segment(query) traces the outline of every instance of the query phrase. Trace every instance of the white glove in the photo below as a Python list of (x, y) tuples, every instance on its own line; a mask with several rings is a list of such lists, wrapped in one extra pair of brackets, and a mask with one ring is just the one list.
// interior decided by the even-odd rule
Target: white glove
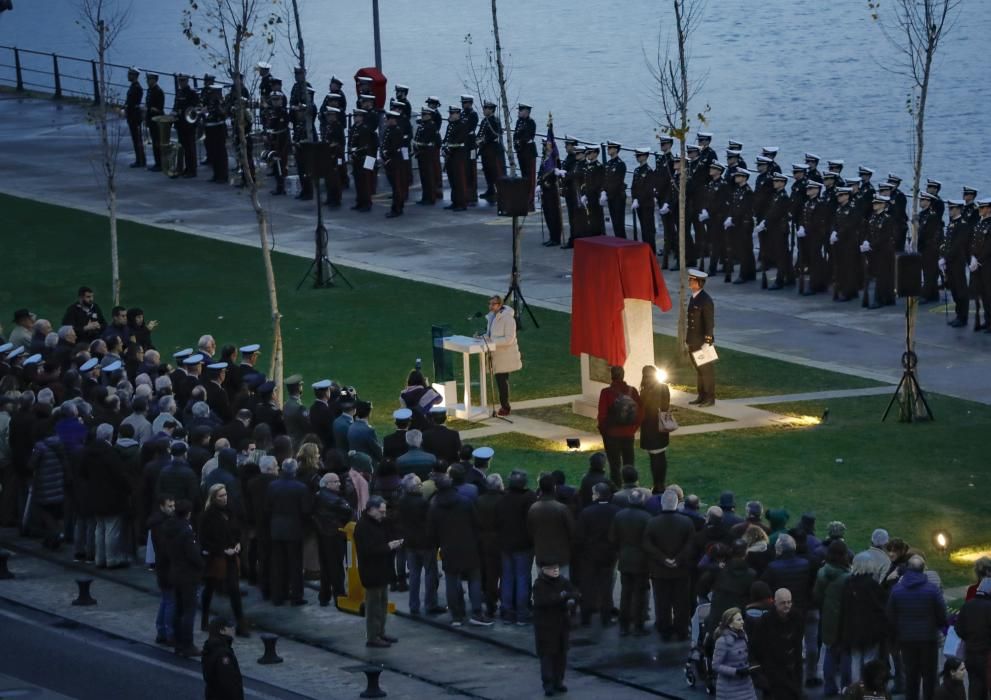
[(600, 193), (599, 200), (599, 205), (602, 206), (606, 206), (608, 201), (608, 199), (606, 194), (604, 191)]
[(832, 231), (832, 232), (830, 236), (830, 244), (835, 245), (838, 241), (838, 234), (836, 231)]
[(759, 233), (763, 232), (766, 228), (766, 221), (762, 220), (757, 225), (754, 230), (754, 232), (759, 234)]
[(631, 205), (631, 210), (636, 210), (639, 208), (639, 204), (638, 199), (634, 198)]
[(668, 203), (665, 202), (660, 209), (659, 212), (662, 215), (666, 215), (670, 212), (670, 208)]
[(940, 271), (945, 273), (946, 269), (946, 262), (945, 258), (940, 257), (938, 261), (938, 266), (940, 270)]
[(796, 237), (799, 238), (803, 238), (806, 236), (806, 232), (804, 228), (804, 226), (800, 226), (797, 230), (796, 233)]
[(562, 169), (555, 169), (554, 171), (555, 175), (559, 177), (563, 177), (566, 176), (566, 171)]
[(728, 217), (723, 221), (724, 229), (732, 228), (734, 224), (733, 223), (732, 217)]
[(861, 245), (859, 250), (863, 253), (868, 253), (871, 251), (871, 247), (869, 242), (868, 241), (864, 241)]
[(698, 216), (698, 222), (704, 222), (710, 218), (709, 214), (707, 209), (702, 209)]
[(971, 272), (976, 272), (980, 265), (975, 256), (971, 256), (970, 261), (969, 268)]
[(582, 206), (587, 208), (588, 204), (588, 200), (587, 196), (583, 195), (582, 195), (580, 199)]

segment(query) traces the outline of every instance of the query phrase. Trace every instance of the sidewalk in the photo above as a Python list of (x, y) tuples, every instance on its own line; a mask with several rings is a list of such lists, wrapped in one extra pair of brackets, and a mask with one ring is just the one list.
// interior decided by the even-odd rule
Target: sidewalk
[[(511, 226), (484, 202), (464, 214), (411, 204), (400, 219), (385, 219), (387, 187), (383, 177), (372, 213), (360, 214), (349, 210), (354, 191), (346, 191), (343, 209), (325, 212), (330, 258), (336, 263), (487, 295), (505, 292), (511, 260)], [(758, 284), (726, 285), (714, 278), (708, 288), (716, 303), (716, 344), (769, 357), (890, 382), (901, 377), (900, 357), (904, 349), (904, 304), (876, 311), (862, 310), (856, 302), (837, 304), (826, 294), (804, 299), (792, 291), (762, 292)], [(103, 195), (94, 176), (95, 135), (77, 106), (0, 94), (0, 191), (45, 202), (104, 213)], [(253, 213), (242, 191), (205, 182), (209, 175), (202, 167), (198, 180), (169, 180), (162, 175), (125, 167), (131, 158), (125, 138), (118, 171), (120, 208), (122, 218), (257, 247)], [(945, 326), (943, 305), (921, 307), (918, 324), (919, 379), (926, 390), (991, 404), (991, 335)], [(544, 236), (539, 213), (524, 220), (522, 247), (522, 289), (532, 306), (570, 312), (571, 258), (569, 251), (540, 247)], [(271, 213), (275, 250), (312, 258), (316, 205), (267, 195), (272, 183), (264, 183), (262, 201)], [(655, 330), (674, 335), (677, 314), (655, 312)], [(677, 303), (677, 273), (665, 273), (670, 292)]]

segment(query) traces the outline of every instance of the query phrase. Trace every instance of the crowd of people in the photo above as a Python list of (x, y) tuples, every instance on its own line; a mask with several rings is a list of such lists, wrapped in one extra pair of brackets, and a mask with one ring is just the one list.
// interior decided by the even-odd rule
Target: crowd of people
[[(192, 643), (197, 613), (203, 630), (211, 629), (211, 665), (228, 666), (229, 634), (250, 635), (239, 584), (247, 579), (271, 605), (305, 605), (304, 579), (319, 580), (318, 604), (328, 606), (348, 598), (344, 569), (347, 531), (352, 526), (365, 609), (367, 646), (386, 650), (400, 641), (385, 630), (389, 593), (407, 595), (410, 615), (448, 616), (452, 626), (533, 625), (545, 694), (563, 693), (570, 626), (618, 624), (620, 636), (648, 637), (649, 612), (662, 643), (691, 641), (698, 669), (720, 697), (800, 698), (805, 688), (824, 684), (827, 696), (846, 688), (856, 697), (886, 697), (889, 681), (909, 699), (935, 697), (941, 641), (949, 623), (939, 576), (926, 566), (925, 554), (879, 528), (863, 551), (846, 540), (843, 522), (830, 522), (819, 540), (816, 516), (806, 512), (794, 523), (786, 510), (749, 501), (738, 516), (736, 495), (725, 490), (711, 508), (667, 479), (667, 435), (658, 429), (657, 416), (671, 401), (665, 385), (647, 371), (637, 392), (616, 371), (599, 407), (606, 452), (590, 455), (588, 472), (574, 485), (559, 471), (532, 477), (525, 469), (497, 470), (494, 449), (464, 444), (420, 370), (410, 371), (392, 414), (396, 430), (380, 438), (369, 421), (373, 408), (355, 389), (325, 379), (311, 383), (312, 401), (305, 403), (302, 377), (288, 377), (284, 406), (273, 401), (274, 385), (259, 368), (260, 345), (218, 346), (210, 334), (173, 355), (174, 368), (163, 362), (141, 309), (115, 307), (109, 323), (85, 286), (55, 332), (50, 322), (22, 315), (0, 355), (0, 525), (16, 525), (54, 550), (70, 543), (76, 559), (100, 567), (153, 566), (161, 594), (155, 641), (190, 657), (203, 653)], [(977, 562), (978, 581), (954, 623), (965, 650), (947, 662), (944, 686), (969, 678), (970, 698), (986, 698), (991, 632), (991, 559)], [(637, 430), (650, 464), (651, 486), (641, 486), (633, 445)], [(214, 614), (218, 595), (230, 605), (233, 624)]]

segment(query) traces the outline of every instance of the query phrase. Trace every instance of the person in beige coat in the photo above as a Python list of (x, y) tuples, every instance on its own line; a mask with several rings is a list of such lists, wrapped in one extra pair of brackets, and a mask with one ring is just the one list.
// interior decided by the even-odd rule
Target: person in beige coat
[(498, 390), (500, 406), (497, 415), (504, 416), (509, 415), (511, 410), (509, 398), (509, 373), (522, 370), (522, 361), (516, 337), (517, 327), (513, 309), (503, 305), (501, 296), (496, 295), (489, 298), (489, 311), (486, 316), (487, 322), (487, 332), (481, 337), (488, 347), (492, 370)]

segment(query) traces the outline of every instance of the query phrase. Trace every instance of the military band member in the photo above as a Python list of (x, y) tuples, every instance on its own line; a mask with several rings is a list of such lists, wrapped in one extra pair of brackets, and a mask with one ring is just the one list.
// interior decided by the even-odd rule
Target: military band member
[[(743, 143), (736, 140), (728, 140), (727, 149), (727, 156), (731, 153), (738, 159), (734, 167), (747, 169), (747, 165), (745, 160), (742, 155)], [(727, 161), (727, 169), (729, 169), (730, 165)]]
[(426, 100), (426, 105), (431, 109), (431, 116), (437, 131), (437, 141), (438, 147), (435, 154), (434, 173), (435, 178), (434, 185), (434, 199), (437, 201), (443, 201), (444, 196), (443, 185), (443, 171), (441, 167), (441, 134), (444, 127), (443, 120), (439, 109), (441, 102), (436, 96), (429, 96)]
[(806, 198), (802, 215), (802, 224), (795, 230), (801, 267), (800, 274), (808, 273), (809, 285), (800, 291), (804, 296), (826, 291), (828, 284), (828, 269), (824, 252), (831, 231), (828, 227), (831, 216), (828, 204), (822, 198), (823, 183), (806, 180)]
[(474, 99), (472, 95), (460, 95), (462, 110), (462, 119), (469, 137), (468, 142), (468, 152), (466, 162), (466, 177), (468, 201), (471, 204), (477, 203), (478, 199), (477, 185), (478, 153), (476, 140), (479, 123), (479, 116), (473, 105)]
[(856, 297), (859, 289), (861, 264), (859, 265), (858, 249), (863, 233), (865, 223), (861, 213), (853, 203), (851, 188), (837, 188), (836, 196), (837, 204), (829, 239), (831, 251), (830, 258), (833, 264), (834, 300), (844, 302)]
[(352, 125), (348, 140), (349, 152), (356, 192), (356, 201), (351, 210), (362, 212), (367, 212), (371, 210), (372, 204), (374, 169), (374, 161), (378, 152), (379, 142), (377, 132), (373, 124), (365, 122), (369, 116), (365, 109), (357, 108), (352, 113)]
[(490, 202), (495, 201), (497, 194), (497, 186), (499, 179), (505, 175), (505, 154), (502, 139), (502, 128), (501, 123), (496, 115), (496, 103), (486, 99), (483, 103), (483, 116), (478, 129), (477, 142), (487, 187), (481, 198)]
[(342, 197), (342, 182), (340, 174), (342, 166), (346, 167), (345, 162), (346, 142), (344, 125), (340, 109), (335, 106), (328, 105), (321, 110), (321, 140), (329, 146), (329, 156), (332, 162), (330, 168), (326, 170), (324, 180), (326, 192), (325, 204), (332, 208), (340, 208)]
[(176, 118), (175, 126), (179, 143), (183, 149), (184, 165), (182, 176), (186, 178), (196, 178), (197, 157), (196, 152), (196, 125), (188, 123), (185, 117), (186, 109), (199, 107), (199, 97), (189, 84), (189, 76), (185, 74), (178, 74), (177, 79), (178, 86), (172, 110)]
[[(215, 85), (215, 76), (209, 73), (205, 73), (202, 78), (201, 85), (198, 93), (199, 99), (199, 103), (205, 107), (208, 105), (208, 99)], [(211, 165), (211, 155), (210, 150), (206, 148), (204, 143), (205, 152), (205, 156), (199, 165)], [(205, 141), (205, 125), (202, 121), (198, 126), (202, 126), (204, 130), (203, 136)]]
[(213, 176), (210, 182), (228, 184), (229, 174), (229, 167), (227, 151), (227, 112), (224, 105), (221, 87), (211, 87), (206, 94), (206, 112), (204, 125), (205, 131), (205, 146), (207, 154), (207, 159), (213, 170)]
[(945, 204), (941, 198), (940, 192), (943, 184), (939, 181), (931, 178), (926, 180), (926, 192), (935, 198), (931, 204), (936, 213), (938, 219), (942, 222), (945, 212)]
[[(686, 264), (693, 268), (696, 264), (697, 258), (703, 255), (706, 248), (706, 231), (697, 218), (701, 210), (705, 186), (709, 178), (708, 167), (699, 167), (699, 157), (700, 149), (698, 145), (690, 144), (686, 148), (687, 161), (682, 165), (688, 169), (688, 186), (686, 194), (686, 251)], [(694, 235), (688, 236), (689, 231)]]
[(728, 199), (734, 185), (727, 185), (722, 176), (727, 167), (717, 161), (711, 161), (708, 167), (709, 179), (705, 186), (701, 200), (701, 209), (697, 216), (705, 232), (704, 240), (708, 242), (709, 249), (701, 252), (704, 258), (707, 253), (710, 257), (708, 273), (714, 275), (718, 264), (732, 265), (727, 259), (726, 233), (723, 226), (728, 209)]
[(964, 186), (962, 190), (963, 199), (962, 214), (966, 222), (972, 226), (976, 225), (979, 219), (976, 203), (976, 196), (978, 191), (972, 187)]
[(670, 211), (677, 206), (670, 203), (673, 184), (674, 168), (673, 162), (674, 158), (672, 151), (673, 137), (662, 135), (658, 137), (660, 153), (655, 156), (654, 171), (656, 200), (662, 225), (663, 240), (661, 253), (663, 257), (662, 262), (673, 257), (675, 261), (675, 267), (670, 269), (678, 269), (678, 251), (677, 216)]
[(269, 82), (269, 92), (265, 99), (264, 124), (268, 148), (274, 154), (273, 167), (273, 173), (276, 183), (276, 189), (272, 191), (272, 195), (286, 195), (285, 178), (287, 173), (290, 142), (290, 118), (285, 96), (282, 90), (282, 80), (273, 77)]
[(844, 165), (844, 161), (841, 159), (832, 159), (827, 161), (827, 171), (836, 173), (836, 174), (841, 176)]
[[(867, 256), (869, 276), (874, 280), (874, 299), (869, 308), (874, 309), (895, 304), (894, 289), (894, 263), (895, 246), (897, 233), (894, 220), (888, 209), (890, 198), (881, 194), (876, 194), (873, 200), (873, 212), (868, 222), (866, 239), (860, 246), (861, 253)], [(870, 280), (864, 280), (867, 285)]]
[(871, 181), (875, 170), (862, 165), (858, 167), (859, 190), (865, 194), (860, 196), (870, 196), (872, 199), (875, 192), (875, 189)]
[(820, 160), (819, 156), (813, 153), (805, 153), (804, 156), (805, 163), (807, 167), (807, 175), (808, 179), (819, 182), (822, 182), (822, 176), (818, 168)]
[(271, 64), (267, 62), (261, 61), (256, 64), (255, 68), (259, 75), (259, 94), (263, 109), (267, 105), (268, 97), (274, 90), (273, 81), (276, 80), (271, 73)]
[(536, 124), (530, 116), (531, 106), (524, 103), (518, 103), (518, 116), (513, 135), (513, 141), (514, 147), (520, 167), (522, 177), (528, 182), (528, 205), (530, 213), (535, 211), (534, 200), (536, 177), (536, 160), (537, 154), (535, 142), (536, 134)]
[(982, 324), (978, 310), (974, 330), (984, 330), (991, 333), (991, 199), (985, 198), (976, 202), (979, 218), (977, 223), (973, 226), (969, 250), (970, 255), (968, 266), (970, 273), (972, 294), (981, 301), (984, 311), (984, 320)]
[(421, 197), (416, 204), (423, 205), (434, 205), (437, 201), (435, 188), (436, 178), (436, 161), (439, 150), (440, 138), (433, 115), (433, 111), (425, 105), (421, 110), (421, 115), (418, 120), (413, 142), (413, 147), (417, 158), (421, 188)]
[(148, 169), (155, 172), (161, 171), (161, 132), (157, 123), (153, 121), (154, 117), (164, 115), (165, 105), (165, 93), (159, 85), (159, 77), (156, 73), (146, 72), (147, 90), (145, 101), (145, 123), (150, 135), (152, 145), (154, 165)]
[(543, 139), (543, 154), (541, 170), (538, 182), (541, 192), (542, 212), (548, 231), (548, 240), (541, 244), (545, 247), (560, 246), (563, 225), (560, 206), (559, 176), (565, 171), (560, 169), (560, 164), (553, 154), (553, 142)]
[(349, 165), (346, 155), (346, 133), (345, 124), (347, 111), (346, 106), (348, 101), (340, 89), (341, 83), (336, 77), (332, 77), (330, 83), (330, 90), (323, 100), (320, 109), (320, 114), (332, 107), (337, 109), (337, 118), (341, 131), (340, 137), (341, 151), (337, 158), (338, 168), (338, 186), (341, 190), (348, 189), (350, 185), (350, 179), (348, 171)]
[(648, 163), (650, 148), (642, 147), (635, 150), (637, 165), (633, 172), (630, 194), (632, 199), (631, 208), (633, 215), (637, 217), (643, 242), (650, 246), (651, 251), (656, 254), (656, 231), (654, 219), (655, 203), (655, 173)]
[(939, 240), (943, 226), (940, 218), (934, 205), (937, 197), (927, 192), (919, 192), (918, 233), (917, 249), (922, 259), (923, 285), (919, 300), (920, 305), (935, 301), (939, 299), (937, 280), (939, 273), (938, 263), (939, 259)]
[(408, 97), (409, 87), (398, 83), (395, 87), (395, 96), (392, 101), (398, 104), (399, 108), (398, 110), (402, 119), (410, 120), (412, 117), (412, 106)]
[(310, 175), (306, 169), (306, 162), (302, 154), (303, 142), (311, 143), (317, 140), (314, 132), (316, 125), (316, 107), (314, 103), (314, 90), (306, 78), (306, 71), (301, 67), (295, 67), (294, 72), (294, 83), (290, 93), (289, 102), (290, 113), (292, 120), (292, 130), (293, 150), (301, 189), (296, 198), (302, 200), (313, 200), (313, 184)]
[(944, 277), (944, 285), (948, 287), (952, 295), (955, 306), (955, 318), (948, 324), (953, 327), (963, 327), (967, 325), (969, 312), (969, 291), (967, 281), (968, 253), (971, 229), (963, 214), (964, 201), (960, 200), (950, 200), (947, 202), (949, 213), (949, 221), (940, 239), (940, 255), (938, 266)]
[(569, 237), (563, 248), (568, 249), (573, 248), (574, 240), (583, 236), (587, 222), (587, 216), (585, 208), (581, 206), (579, 201), (581, 185), (584, 181), (585, 159), (585, 152), (583, 148), (579, 147), (576, 139), (566, 137), (565, 144), (567, 155), (562, 167), (565, 174), (562, 178), (561, 185), (564, 189), (564, 197), (568, 211), (569, 223)]
[(767, 207), (773, 191), (773, 183), (771, 179), (775, 172), (771, 165), (776, 165), (773, 160), (768, 156), (762, 155), (757, 157), (756, 161), (757, 165), (757, 174), (753, 188), (754, 192), (754, 211), (755, 217), (759, 220), (765, 218)]
[(603, 206), (605, 197), (604, 186), (605, 175), (603, 166), (598, 160), (600, 146), (590, 145), (585, 148), (586, 157), (581, 188), (580, 205), (585, 208), (587, 222), (584, 231), (584, 236), (592, 236), (605, 235), (605, 227)]
[(753, 248), (754, 208), (754, 194), (748, 183), (751, 172), (738, 168), (734, 174), (734, 188), (730, 193), (728, 207), (723, 224), (728, 247), (732, 254), (732, 259), (728, 255), (725, 270), (725, 281), (729, 281), (733, 270), (733, 258), (740, 260), (740, 271), (733, 284), (740, 284), (755, 280), (756, 276)]
[(707, 166), (713, 162), (717, 162), (718, 158), (714, 150), (711, 148), (712, 134), (707, 132), (698, 132), (697, 137), (697, 144), (699, 149), (698, 162), (698, 167), (707, 172)]
[[(686, 343), (690, 353), (698, 352), (704, 345), (714, 345), (714, 303), (704, 289), (708, 275), (704, 272), (696, 269), (689, 269), (689, 286), (692, 295), (688, 303), (687, 317)], [(714, 361), (699, 366), (695, 360), (694, 355), (690, 355), (697, 372), (697, 398), (688, 403), (706, 408), (715, 404), (715, 384)]]
[(139, 81), (139, 71), (135, 68), (130, 68), (127, 75), (130, 84), (127, 92), (124, 110), (126, 120), (129, 130), (135, 155), (135, 161), (129, 165), (133, 168), (146, 167), (146, 159), (143, 140), (141, 132), (142, 114), (142, 100), (144, 91)]
[(888, 182), (893, 186), (890, 195), (891, 203), (889, 209), (895, 223), (896, 233), (896, 251), (900, 252), (904, 252), (909, 226), (909, 217), (907, 209), (907, 199), (904, 193), (900, 189), (900, 185), (903, 180), (899, 176), (889, 173), (887, 177)]
[(409, 153), (403, 130), (399, 122), (401, 115), (399, 111), (389, 110), (386, 114), (386, 126), (382, 141), (382, 156), (392, 188), (391, 207), (386, 216), (391, 219), (402, 215), (406, 194), (407, 183), (406, 178), (406, 164), (409, 158)]
[(773, 174), (781, 172), (781, 169), (776, 160), (779, 150), (778, 146), (766, 146), (762, 148), (761, 155), (769, 160), (769, 172)]
[(405, 184), (406, 199), (413, 182), (412, 153), (413, 130), (412, 107), (407, 97), (409, 90), (408, 86), (397, 84), (395, 88), (396, 97), (390, 101), (390, 108), (400, 114), (398, 122), (402, 130), (407, 157), (404, 161), (406, 173)]
[(340, 103), (333, 105), (339, 108), (341, 115), (347, 114), (347, 99), (343, 89), (343, 83), (336, 75), (332, 75), (329, 82), (329, 92), (332, 94), (338, 94), (340, 97)]
[[(755, 227), (762, 240), (761, 247), (765, 275), (768, 268), (772, 266), (776, 268), (776, 276), (774, 282), (767, 289), (778, 290), (794, 284), (794, 272), (792, 262), (792, 253), (789, 247), (790, 224), (792, 207), (792, 201), (785, 189), (788, 177), (783, 174), (779, 173), (772, 176), (773, 192), (765, 213), (765, 218)], [(763, 253), (766, 245), (767, 253)]]
[(467, 125), (461, 120), (462, 112), (461, 107), (451, 105), (448, 110), (449, 114), (447, 127), (443, 141), (443, 148), (445, 156), (445, 166), (451, 190), (450, 197), (451, 203), (444, 208), (454, 211), (465, 211), (468, 203), (467, 178), (466, 172), (469, 146), (468, 140), (474, 137), (468, 132)]
[(620, 238), (626, 238), (625, 223), (626, 193), (626, 186), (625, 182), (626, 168), (625, 162), (618, 156), (622, 145), (611, 141), (606, 143), (608, 160), (604, 165), (604, 188), (614, 236)]
[(741, 168), (746, 169), (746, 165), (743, 162), (739, 150), (728, 149), (725, 153), (726, 157), (726, 161), (723, 176), (724, 181), (728, 186), (732, 186), (733, 182), (733, 174), (737, 168)]

